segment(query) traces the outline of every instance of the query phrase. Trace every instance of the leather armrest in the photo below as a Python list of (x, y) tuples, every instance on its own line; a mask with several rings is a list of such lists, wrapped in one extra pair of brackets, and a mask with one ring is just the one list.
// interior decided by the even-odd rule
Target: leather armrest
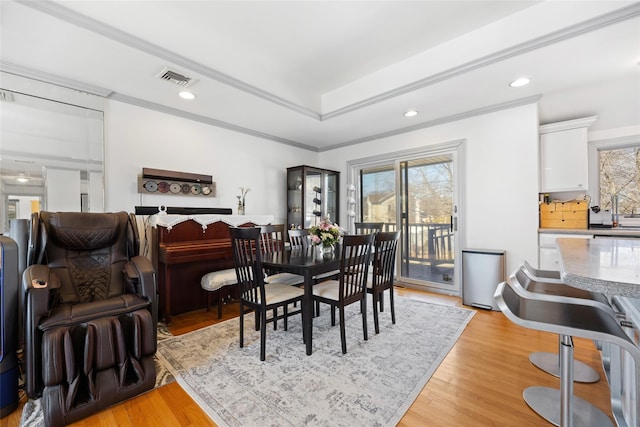
[(40, 394), (42, 387), (42, 382), (40, 358), (36, 353), (40, 351), (42, 334), (38, 327), (42, 319), (49, 311), (50, 297), (51, 291), (56, 291), (60, 286), (58, 276), (45, 265), (34, 264), (25, 269), (22, 277), (24, 313), (25, 353), (25, 361), (26, 377), (25, 386), (28, 396), (33, 397)]
[(127, 277), (127, 281), (133, 285), (136, 293), (150, 301), (151, 305), (151, 312), (154, 324), (157, 324), (158, 314), (158, 307), (157, 284), (156, 274), (153, 266), (150, 260), (143, 256), (135, 256), (125, 265), (124, 272)]
[(23, 288), (24, 292), (29, 292), (30, 290), (41, 289), (51, 290), (60, 288), (60, 282), (56, 274), (52, 273), (47, 265), (34, 264), (26, 268), (23, 274)]
[(56, 292), (60, 287), (60, 282), (58, 276), (50, 270), (49, 266), (36, 264), (27, 267), (23, 272), (22, 283), (24, 295), (25, 313), (28, 321), (34, 321), (33, 325), (37, 327), (41, 319), (49, 310), (51, 291)]

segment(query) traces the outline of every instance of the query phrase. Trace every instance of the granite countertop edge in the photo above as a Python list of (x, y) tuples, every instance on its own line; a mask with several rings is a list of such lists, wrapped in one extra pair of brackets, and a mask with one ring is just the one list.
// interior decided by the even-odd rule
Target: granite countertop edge
[(633, 298), (638, 298), (638, 291), (628, 284), (624, 283), (620, 283), (613, 281), (601, 280), (594, 278), (589, 278), (564, 272), (562, 274), (562, 279), (566, 284), (575, 286), (575, 287), (593, 292), (598, 292), (612, 297), (617, 295), (618, 296)]
[(640, 229), (631, 229), (609, 228), (576, 229), (564, 229), (542, 228), (538, 228), (538, 234), (565, 234), (590, 235), (620, 237), (633, 237), (640, 238)]

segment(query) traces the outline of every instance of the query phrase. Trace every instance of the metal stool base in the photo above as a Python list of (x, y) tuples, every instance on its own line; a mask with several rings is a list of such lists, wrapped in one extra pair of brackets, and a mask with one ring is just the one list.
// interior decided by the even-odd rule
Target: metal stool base
[[(544, 352), (535, 352), (530, 354), (529, 359), (532, 364), (542, 370), (556, 377), (560, 377), (559, 355), (554, 353)], [(574, 381), (582, 383), (594, 383), (599, 381), (600, 375), (594, 369), (580, 361), (574, 359)]]
[[(548, 387), (535, 386), (526, 388), (523, 393), (523, 397), (528, 406), (535, 412), (550, 423), (556, 426), (560, 426), (560, 390)], [(573, 416), (573, 425), (577, 427), (601, 427), (614, 426), (609, 417), (599, 409), (583, 399), (576, 396), (572, 396)]]

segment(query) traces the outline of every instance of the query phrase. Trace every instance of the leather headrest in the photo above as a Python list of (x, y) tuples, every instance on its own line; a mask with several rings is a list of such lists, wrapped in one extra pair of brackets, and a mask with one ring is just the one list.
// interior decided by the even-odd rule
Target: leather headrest
[[(50, 213), (49, 224), (50, 237), (57, 246), (72, 250), (94, 250), (108, 247), (114, 244), (119, 235), (120, 229), (120, 222), (118, 218), (118, 214), (110, 213), (90, 213), (68, 212), (57, 212), (55, 213)], [(42, 212), (42, 219), (46, 222), (46, 213)], [(125, 213), (125, 225), (127, 218)]]

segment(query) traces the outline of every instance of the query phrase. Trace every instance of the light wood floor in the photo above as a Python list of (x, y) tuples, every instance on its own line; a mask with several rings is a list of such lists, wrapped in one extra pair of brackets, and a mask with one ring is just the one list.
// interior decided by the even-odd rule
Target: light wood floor
[[(550, 425), (530, 410), (521, 397), (522, 391), (532, 385), (559, 387), (559, 380), (535, 368), (527, 359), (532, 351), (557, 351), (558, 338), (554, 335), (521, 328), (510, 322), (499, 312), (477, 310), (476, 314), (456, 344), (441, 364), (398, 425), (403, 426), (537, 426)], [(74, 426), (116, 426), (120, 427), (163, 426), (216, 426), (176, 382), (149, 392), (74, 424)], [(175, 336), (218, 322), (214, 308), (211, 312), (201, 310), (174, 317), (170, 329)], [(587, 400), (610, 415), (609, 390), (605, 379), (593, 384), (575, 384), (574, 394)], [(603, 376), (599, 354), (591, 341), (575, 339), (575, 357), (593, 367)], [(433, 302), (462, 307), (460, 299), (408, 289), (398, 288), (398, 294)], [(0, 421), (0, 427), (18, 427), (21, 408)], [(224, 306), (223, 321), (238, 315), (237, 303)], [(386, 312), (380, 321), (390, 321)]]

